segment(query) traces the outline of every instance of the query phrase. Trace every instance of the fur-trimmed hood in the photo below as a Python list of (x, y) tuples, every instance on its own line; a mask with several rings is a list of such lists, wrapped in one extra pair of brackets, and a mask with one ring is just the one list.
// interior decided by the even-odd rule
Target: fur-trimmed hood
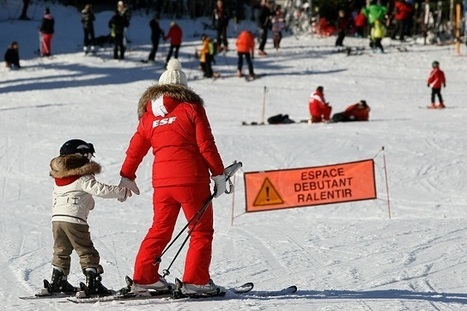
[(101, 165), (93, 161), (89, 162), (87, 158), (85, 158), (80, 155), (72, 154), (73, 155), (60, 156), (52, 159), (50, 163), (50, 169), (51, 167), (50, 176), (57, 178), (63, 178), (73, 176), (80, 176), (92, 174), (99, 174), (101, 171)]
[[(138, 105), (138, 119), (140, 119), (144, 113), (148, 110), (148, 102), (156, 99), (164, 95), (169, 97), (176, 101), (181, 102), (186, 102), (199, 104), (204, 105), (203, 99), (190, 88), (185, 86), (172, 84), (165, 84), (163, 85), (157, 85), (149, 87), (143, 94), (140, 99)], [(166, 107), (169, 113), (171, 112), (169, 108), (170, 107)]]

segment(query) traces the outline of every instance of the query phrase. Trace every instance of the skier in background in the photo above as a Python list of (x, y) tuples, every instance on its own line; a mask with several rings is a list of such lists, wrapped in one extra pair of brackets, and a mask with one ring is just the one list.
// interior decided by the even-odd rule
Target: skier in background
[(222, 0), (218, 0), (214, 9), (213, 14), (213, 25), (217, 32), (217, 47), (218, 51), (216, 52), (226, 51), (228, 50), (227, 29), (228, 29), (229, 19), (230, 18), (228, 10), (225, 8)]
[(45, 8), (44, 15), (42, 19), (41, 24), (39, 29), (41, 38), (40, 39), (40, 48), (41, 56), (51, 56), (51, 43), (54, 33), (54, 22), (55, 24), (54, 18), (51, 14), (49, 8)]
[(91, 52), (94, 52), (95, 37), (94, 26), (95, 16), (91, 4), (87, 4), (84, 8), (81, 13), (81, 22), (83, 26), (84, 37), (83, 44), (83, 50), (86, 55), (89, 51), (89, 45), (90, 47)]
[(252, 59), (254, 56), (255, 39), (253, 33), (247, 30), (244, 30), (238, 35), (236, 43), (238, 59), (237, 64), (237, 77), (243, 77), (242, 66), (243, 68), (243, 57), (245, 57), (248, 66), (249, 74), (249, 79), (254, 79), (255, 77)]
[(335, 46), (338, 47), (342, 47), (344, 46), (343, 42), (348, 31), (352, 25), (351, 26), (351, 21), (344, 10), (339, 10), (337, 19), (336, 24), (337, 38), (335, 42)]
[(267, 40), (269, 28), (270, 30), (272, 26), (271, 20), (273, 1), (269, 0), (263, 0), (264, 3), (260, 6), (258, 17), (258, 28), (260, 39), (258, 55), (265, 56), (268, 54), (264, 51)]
[(128, 22), (128, 25), (125, 26), (123, 33), (123, 43), (126, 49), (128, 43), (132, 43), (131, 42), (129, 38), (129, 26), (131, 18), (131, 12), (126, 3), (122, 1), (118, 1), (117, 6), (117, 11), (118, 11), (120, 15), (124, 16)]
[(373, 26), (376, 20), (379, 20), (383, 25), (388, 11), (387, 7), (382, 5), (378, 4), (379, 1), (375, 0), (371, 0), (369, 6), (365, 7), (362, 9), (362, 13), (364, 14), (367, 19), (370, 30), (368, 33), (370, 33)]
[(115, 198), (122, 202), (132, 195), (131, 191), (124, 187), (107, 185), (99, 182), (95, 179), (95, 175), (101, 172), (101, 165), (91, 160), (95, 152), (93, 144), (77, 139), (73, 139), (66, 142), (60, 149), (60, 155), (52, 159), (50, 163), (50, 176), (54, 178), (52, 217), (52, 227), (54, 242), (54, 250), (52, 262), (53, 269), (51, 281), (44, 281), (47, 291), (51, 293), (61, 292), (72, 293), (78, 290), (67, 281), (67, 276), (70, 272), (71, 251), (75, 250), (79, 257), (82, 270), (86, 277), (87, 295), (110, 295), (111, 293), (101, 282), (101, 275), (104, 271), (100, 263), (100, 257), (91, 240), (87, 220), (89, 212), (95, 207), (93, 196), (105, 198)]
[(158, 50), (158, 49), (160, 38), (164, 36), (164, 31), (161, 29), (160, 24), (159, 16), (156, 14), (151, 20), (149, 24), (151, 31), (151, 38), (152, 48), (148, 57), (148, 61), (155, 62), (155, 57)]
[(202, 44), (200, 48), (196, 52), (200, 59), (200, 66), (203, 72), (203, 77), (208, 78), (217, 78), (221, 76), (218, 72), (214, 72), (212, 68), (212, 64), (214, 56), (214, 45), (210, 37), (206, 34), (202, 34), (201, 38), (202, 40)]
[(275, 49), (279, 51), (280, 45), (280, 43), (282, 39), (282, 32), (285, 28), (285, 22), (283, 17), (282, 14), (281, 6), (277, 6), (275, 13), (271, 20), (272, 25), (273, 39), (273, 44)]
[(413, 9), (405, 0), (397, 0), (395, 4), (395, 11), (394, 18), (396, 23), (390, 39), (395, 40), (397, 35), (400, 41), (404, 41), (404, 36), (408, 33), (409, 27), (409, 20), (411, 16)]
[(108, 24), (108, 25), (111, 30), (111, 36), (113, 37), (114, 47), (114, 53), (113, 58), (123, 60), (124, 58), (126, 48), (124, 44), (124, 30), (129, 24), (126, 16), (121, 14), (117, 9)]
[[(136, 257), (131, 292), (137, 295), (149, 295), (148, 290), (164, 291), (169, 289), (171, 285), (158, 273), (159, 263), (154, 260), (160, 256), (171, 239), (180, 209), (184, 212), (186, 219), (190, 221), (211, 195), (210, 186), (210, 179), (214, 180), (214, 197), (220, 196), (226, 189), (226, 180), (223, 163), (218, 151), (204, 107), (202, 98), (187, 86), (187, 79), (177, 58), (168, 62), (166, 71), (160, 76), (158, 84), (148, 88), (139, 100), (138, 107), (139, 122), (136, 131), (130, 141), (120, 173), (122, 177), (120, 185), (128, 187), (135, 193), (139, 193), (135, 180), (137, 170), (143, 159), (151, 148), (154, 155), (152, 168), (153, 204), (154, 215), (152, 224), (141, 244), (140, 248)], [(196, 224), (192, 222), (188, 228), (191, 234), (187, 252), (181, 292), (186, 295), (194, 294), (203, 295), (225, 293), (225, 288), (217, 285), (211, 280), (209, 269), (212, 253), (213, 227), (213, 210), (211, 202)]]
[(367, 30), (366, 25), (367, 27), (367, 19), (365, 15), (363, 14), (363, 10), (360, 10), (356, 15), (354, 19), (355, 33), (358, 37), (362, 38), (366, 35), (367, 31), (365, 30)]
[(167, 34), (164, 38), (165, 41), (169, 39), (170, 39), (170, 45), (164, 68), (166, 67), (173, 54), (175, 59), (178, 59), (178, 55), (182, 42), (183, 32), (180, 26), (176, 23), (172, 21), (170, 24), (170, 26), (169, 30)]
[(371, 28), (370, 35), (370, 47), (372, 48), (373, 52), (376, 52), (378, 48), (382, 52), (380, 53), (384, 53), (384, 48), (382, 45), (382, 41), (386, 34), (386, 27), (382, 24), (380, 20), (376, 20), (373, 24)]
[[(431, 104), (427, 108), (436, 109), (441, 109), (445, 108), (441, 92), (441, 88), (446, 86), (446, 81), (444, 72), (440, 69), (439, 65), (440, 65), (438, 61), (433, 61), (432, 66), (432, 70), (429, 75), (427, 82), (427, 86), (431, 88)], [(435, 105), (435, 99), (437, 95), (439, 104), (440, 105)]]

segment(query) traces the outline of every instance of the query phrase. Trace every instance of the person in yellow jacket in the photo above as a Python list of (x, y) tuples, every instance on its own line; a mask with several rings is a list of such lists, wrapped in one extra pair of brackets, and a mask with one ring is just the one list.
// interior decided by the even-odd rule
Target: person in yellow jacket
[(203, 77), (208, 78), (216, 78), (220, 76), (220, 74), (216, 72), (213, 72), (212, 65), (213, 60), (214, 56), (214, 47), (213, 43), (211, 39), (207, 34), (203, 34), (201, 38), (202, 40), (202, 44), (200, 48), (196, 51), (199, 57), (200, 61), (200, 66), (203, 72)]
[(373, 50), (375, 53), (378, 48), (380, 49), (382, 53), (384, 53), (384, 49), (382, 45), (382, 39), (385, 37), (386, 33), (386, 28), (380, 20), (376, 20), (373, 25), (371, 29), (370, 38), (370, 46)]

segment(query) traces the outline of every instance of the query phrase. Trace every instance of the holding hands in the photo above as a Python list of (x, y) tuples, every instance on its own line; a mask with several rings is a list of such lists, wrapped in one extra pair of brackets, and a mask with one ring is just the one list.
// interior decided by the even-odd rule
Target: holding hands
[(131, 180), (125, 177), (122, 177), (118, 186), (126, 188), (126, 192), (124, 197), (123, 198), (119, 198), (118, 201), (122, 202), (126, 201), (127, 198), (132, 196), (132, 193), (134, 193), (138, 195), (140, 194), (140, 191), (135, 181), (133, 180)]

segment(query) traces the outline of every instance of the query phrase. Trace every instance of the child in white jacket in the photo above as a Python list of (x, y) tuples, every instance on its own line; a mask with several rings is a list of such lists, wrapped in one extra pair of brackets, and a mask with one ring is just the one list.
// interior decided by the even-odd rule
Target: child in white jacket
[(67, 281), (67, 276), (70, 271), (70, 256), (73, 250), (77, 252), (82, 270), (86, 277), (86, 295), (107, 295), (112, 293), (102, 285), (100, 276), (103, 272), (103, 268), (99, 263), (100, 257), (91, 240), (87, 219), (89, 211), (93, 209), (95, 204), (93, 196), (105, 198), (115, 198), (122, 202), (132, 195), (131, 191), (124, 187), (108, 185), (99, 182), (94, 178), (101, 170), (101, 165), (91, 160), (95, 151), (92, 144), (75, 138), (66, 142), (60, 149), (60, 156), (52, 159), (50, 163), (50, 174), (54, 179), (52, 217), (52, 226), (54, 242), (54, 250), (52, 262), (53, 268), (51, 283), (44, 279), (44, 286), (48, 293), (62, 292), (67, 293), (73, 293), (78, 290)]

